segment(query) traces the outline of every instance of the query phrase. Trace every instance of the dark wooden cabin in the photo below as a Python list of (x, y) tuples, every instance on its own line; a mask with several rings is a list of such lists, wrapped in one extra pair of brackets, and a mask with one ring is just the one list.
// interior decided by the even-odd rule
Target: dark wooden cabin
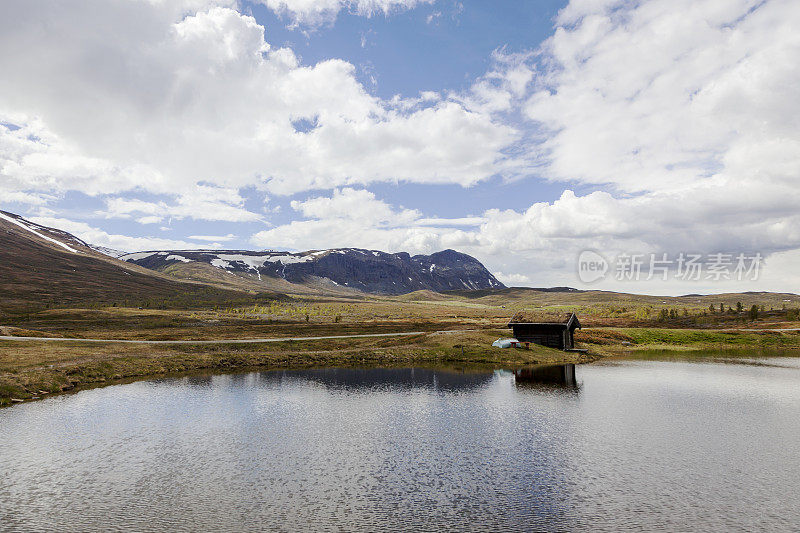
[(513, 330), (513, 336), (522, 343), (534, 343), (549, 347), (561, 349), (574, 349), (574, 330), (582, 327), (575, 313), (549, 313), (525, 311), (514, 314), (507, 326)]

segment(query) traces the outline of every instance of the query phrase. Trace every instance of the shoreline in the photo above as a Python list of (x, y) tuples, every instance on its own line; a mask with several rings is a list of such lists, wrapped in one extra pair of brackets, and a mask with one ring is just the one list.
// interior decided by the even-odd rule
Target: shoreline
[(566, 352), (534, 345), (527, 349), (501, 349), (490, 347), (492, 340), (509, 335), (504, 329), (419, 331), (253, 339), (102, 339), (39, 337), (0, 338), (0, 408), (86, 388), (143, 380), (189, 372), (219, 373), (232, 371), (292, 369), (341, 366), (388, 366), (430, 364), (517, 366), (544, 364), (585, 363), (608, 357), (629, 357), (641, 353), (658, 351), (678, 356), (705, 357), (704, 352), (743, 351), (752, 353), (786, 350), (800, 352), (800, 332), (759, 331), (597, 327), (587, 328), (576, 335), (576, 342), (588, 352)]
[(488, 346), (498, 336), (496, 331), (456, 332), (446, 335), (427, 333), (399, 336), (374, 336), (319, 338), (305, 343), (284, 339), (266, 344), (231, 342), (220, 344), (187, 343), (160, 345), (146, 344), (121, 344), (108, 341), (89, 345), (80, 343), (80, 339), (68, 339), (55, 343), (40, 340), (18, 341), (0, 340), (0, 351), (13, 350), (23, 359), (34, 356), (34, 361), (21, 368), (0, 373), (0, 406), (15, 405), (17, 400), (30, 401), (92, 386), (112, 385), (127, 380), (138, 381), (171, 374), (197, 371), (214, 372), (342, 366), (389, 366), (422, 364), (505, 365), (519, 366), (539, 364), (560, 364), (589, 362), (599, 358), (596, 354), (568, 352), (537, 346), (526, 349), (501, 349)]

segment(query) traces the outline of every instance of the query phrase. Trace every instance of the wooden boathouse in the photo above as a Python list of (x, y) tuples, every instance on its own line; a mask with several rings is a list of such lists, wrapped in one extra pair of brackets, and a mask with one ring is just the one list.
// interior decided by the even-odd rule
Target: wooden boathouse
[(582, 327), (575, 313), (551, 313), (531, 311), (523, 311), (515, 314), (508, 323), (508, 327), (513, 330), (513, 336), (521, 343), (533, 343), (564, 350), (574, 350), (574, 330)]

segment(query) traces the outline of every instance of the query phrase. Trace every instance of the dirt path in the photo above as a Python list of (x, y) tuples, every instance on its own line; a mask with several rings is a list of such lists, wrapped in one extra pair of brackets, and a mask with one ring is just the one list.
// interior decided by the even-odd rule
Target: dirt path
[(425, 334), (440, 334), (462, 332), (466, 330), (442, 330), (444, 331), (426, 332), (421, 331), (413, 332), (381, 333), (307, 337), (258, 338), (240, 339), (194, 340), (140, 340), (118, 339), (93, 339), (46, 337), (32, 337), (0, 335), (0, 340), (19, 341), (62, 342), (97, 343), (157, 344), (229, 344), (252, 343), (269, 343), (293, 341), (310, 341), (336, 339), (380, 337), (407, 336)]
[(743, 328), (736, 328), (731, 331), (757, 332), (795, 332), (800, 331), (800, 328), (759, 328), (761, 329), (753, 328), (749, 329)]

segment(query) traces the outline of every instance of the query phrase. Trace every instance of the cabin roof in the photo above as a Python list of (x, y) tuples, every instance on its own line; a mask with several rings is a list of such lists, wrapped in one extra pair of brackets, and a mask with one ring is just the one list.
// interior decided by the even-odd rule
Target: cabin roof
[(513, 315), (508, 324), (509, 327), (516, 324), (542, 324), (559, 325), (569, 327), (574, 323), (577, 327), (581, 327), (579, 322), (575, 314), (571, 312), (564, 313), (560, 312), (534, 311), (520, 311)]

